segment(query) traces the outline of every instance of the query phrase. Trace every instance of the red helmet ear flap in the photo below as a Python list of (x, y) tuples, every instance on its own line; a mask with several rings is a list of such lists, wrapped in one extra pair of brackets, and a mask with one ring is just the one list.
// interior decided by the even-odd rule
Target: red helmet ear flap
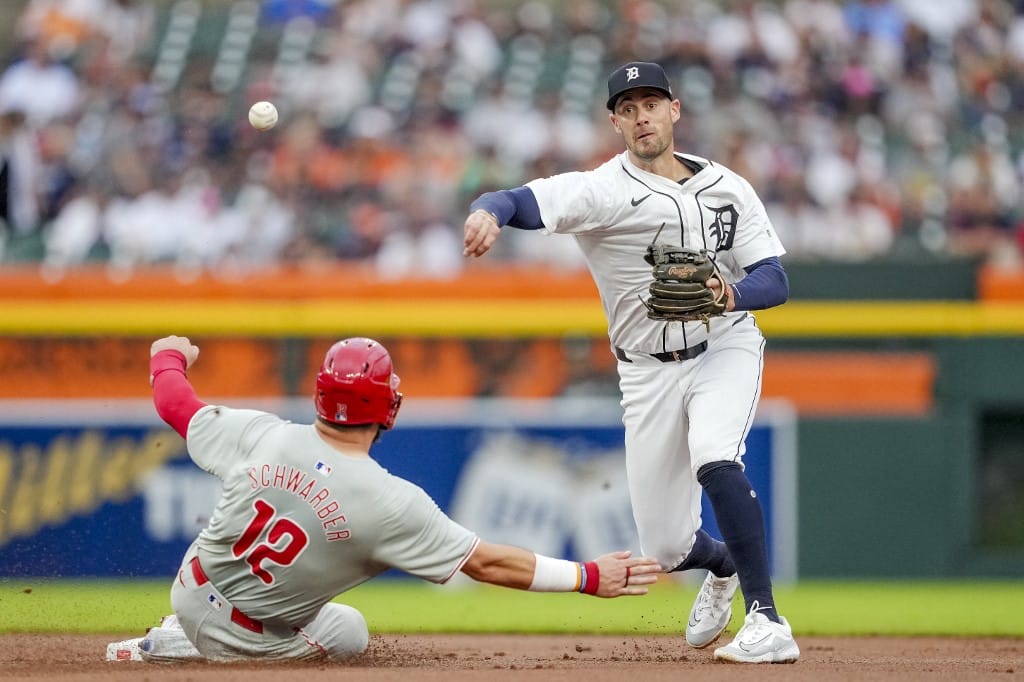
[(355, 425), (376, 423), (386, 430), (393, 426), (401, 403), (401, 395), (397, 390), (400, 380), (393, 370), (393, 365), (389, 353), (379, 342), (363, 337), (356, 337), (337, 342), (326, 353), (317, 376), (315, 402), (318, 417), (330, 423)]
[(387, 421), (381, 425), (383, 429), (390, 429), (394, 425), (402, 403), (403, 395), (401, 392), (395, 391), (391, 408), (390, 408)]

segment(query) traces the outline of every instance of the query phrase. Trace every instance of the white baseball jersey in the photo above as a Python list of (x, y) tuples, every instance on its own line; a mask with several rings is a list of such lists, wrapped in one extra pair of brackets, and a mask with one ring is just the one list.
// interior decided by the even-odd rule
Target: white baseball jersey
[[(703, 322), (680, 323), (649, 320), (641, 298), (648, 298), (652, 267), (643, 260), (648, 244), (655, 242), (711, 251), (725, 278), (732, 283), (745, 276), (743, 268), (763, 259), (785, 254), (759, 198), (746, 180), (725, 167), (694, 155), (676, 154), (680, 158), (703, 168), (682, 184), (637, 168), (626, 151), (591, 171), (566, 173), (526, 183), (537, 199), (545, 231), (571, 234), (577, 239), (599, 291), (607, 319), (611, 344), (620, 348), (651, 353), (691, 347), (706, 339), (707, 332)], [(712, 325), (727, 325), (746, 313), (734, 312), (712, 321)]]
[(422, 489), (390, 473), (368, 457), (347, 457), (323, 442), (312, 425), (293, 424), (270, 413), (210, 405), (199, 410), (190, 421), (187, 434), (188, 451), (198, 466), (224, 480), (223, 494), (208, 525), (196, 539), (199, 561), (208, 579), (233, 607), (266, 624), (300, 627), (310, 622), (326, 602), (391, 567), (436, 583), (444, 583), (458, 571), (479, 542), (476, 535), (448, 518)]
[(751, 313), (738, 310), (710, 320), (710, 333), (703, 322), (668, 322), (649, 319), (642, 299), (648, 298), (653, 268), (643, 258), (651, 242), (709, 250), (729, 283), (745, 277), (744, 267), (785, 252), (760, 201), (747, 181), (725, 167), (696, 156), (677, 154), (678, 158), (697, 172), (682, 184), (637, 168), (625, 151), (592, 171), (568, 173), (529, 182), (547, 232), (572, 234), (580, 246), (600, 293), (618, 363), (625, 430), (626, 470), (634, 516), (643, 554), (657, 558), (665, 570), (673, 570), (685, 560), (700, 525), (702, 491), (695, 474), (705, 463), (741, 460), (760, 393), (764, 341)]

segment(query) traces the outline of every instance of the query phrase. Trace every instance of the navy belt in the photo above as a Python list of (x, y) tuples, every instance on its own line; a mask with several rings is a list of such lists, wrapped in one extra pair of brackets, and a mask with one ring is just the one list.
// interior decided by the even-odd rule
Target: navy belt
[[(657, 353), (639, 353), (666, 363), (671, 362), (680, 362), (692, 359), (703, 353), (707, 348), (707, 342), (706, 340), (696, 345), (682, 349)], [(627, 355), (625, 350), (615, 346), (615, 355), (620, 361), (627, 362), (633, 362)]]

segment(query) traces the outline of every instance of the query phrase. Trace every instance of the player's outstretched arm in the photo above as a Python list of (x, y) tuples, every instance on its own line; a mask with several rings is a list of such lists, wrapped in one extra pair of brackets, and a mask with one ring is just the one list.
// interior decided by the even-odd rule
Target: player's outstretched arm
[(488, 251), (497, 239), (502, 225), (509, 225), (520, 229), (535, 230), (544, 228), (538, 203), (531, 188), (524, 186), (508, 190), (501, 190), (485, 193), (472, 202), (469, 215), (464, 223), (464, 256), (479, 257)]
[(199, 354), (199, 348), (195, 345), (186, 337), (182, 337), (171, 335), (154, 341), (151, 345), (151, 359), (163, 350), (174, 350), (180, 352), (186, 363), (186, 370), (192, 366), (197, 359)]
[(183, 438), (187, 437), (187, 427), (193, 415), (206, 404), (198, 399), (194, 390), (186, 376), (186, 371), (198, 358), (199, 350), (187, 337), (169, 336), (154, 341), (151, 347), (150, 370), (150, 383), (153, 388), (153, 398), (155, 407), (161, 418), (179, 433)]
[(478, 209), (470, 213), (464, 224), (464, 256), (479, 257), (486, 253), (493, 245), (498, 237), (500, 230), (496, 217), (491, 213), (482, 209)]
[(481, 541), (462, 569), (465, 574), (478, 581), (523, 590), (553, 592), (566, 592), (577, 591), (602, 597), (632, 596), (647, 594), (647, 586), (655, 583), (662, 570), (655, 559), (644, 557), (632, 557), (628, 551), (606, 554), (593, 561), (580, 563), (543, 556), (518, 547), (491, 543)]

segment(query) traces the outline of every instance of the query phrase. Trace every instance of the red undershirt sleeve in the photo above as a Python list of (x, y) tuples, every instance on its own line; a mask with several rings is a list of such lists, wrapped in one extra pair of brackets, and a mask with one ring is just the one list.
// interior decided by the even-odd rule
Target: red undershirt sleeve
[(186, 375), (186, 360), (183, 354), (174, 350), (164, 350), (151, 357), (150, 367), (153, 389), (153, 398), (156, 411), (162, 419), (184, 438), (186, 438), (188, 425), (194, 414), (207, 404), (199, 400)]

